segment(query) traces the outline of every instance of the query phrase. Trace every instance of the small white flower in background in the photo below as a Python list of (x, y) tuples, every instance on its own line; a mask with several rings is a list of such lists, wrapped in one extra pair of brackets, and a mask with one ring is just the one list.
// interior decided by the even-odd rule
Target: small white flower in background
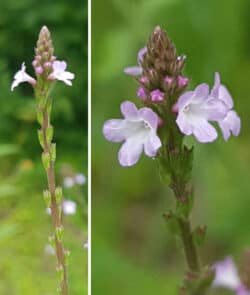
[(88, 242), (84, 242), (83, 247), (86, 251), (87, 250), (89, 246), (88, 247)]
[[(62, 210), (65, 215), (74, 215), (76, 213), (77, 205), (74, 201), (68, 200), (64, 200), (62, 203)], [(51, 208), (46, 208), (46, 213), (49, 215), (51, 215)]]
[(36, 80), (32, 77), (26, 73), (26, 67), (24, 62), (23, 61), (21, 68), (14, 76), (14, 81), (12, 83), (11, 87), (11, 91), (13, 91), (15, 87), (17, 87), (20, 83), (27, 82), (31, 84), (31, 85), (35, 85), (36, 84)]
[(250, 295), (250, 293), (245, 287), (241, 281), (235, 264), (231, 257), (227, 257), (222, 261), (218, 261), (218, 262), (214, 264), (213, 268), (215, 272), (215, 277), (213, 283), (213, 287), (216, 288), (220, 287), (234, 291), (236, 295)]
[(52, 66), (53, 70), (53, 72), (49, 75), (49, 79), (54, 80), (54, 79), (62, 81), (67, 85), (70, 86), (72, 86), (72, 81), (70, 80), (73, 80), (75, 76), (73, 73), (66, 71), (67, 65), (65, 61), (54, 61)]
[(66, 188), (70, 188), (73, 187), (74, 183), (74, 179), (71, 177), (65, 177), (64, 180), (64, 185)]
[(70, 200), (64, 200), (62, 204), (62, 209), (64, 214), (67, 215), (74, 215), (76, 213), (77, 205), (76, 203)]
[(86, 179), (85, 175), (78, 173), (80, 174), (76, 174), (74, 178), (76, 184), (80, 185), (84, 185), (86, 183)]
[(46, 255), (51, 255), (51, 256), (55, 255), (55, 251), (53, 247), (49, 244), (45, 245), (44, 251)]

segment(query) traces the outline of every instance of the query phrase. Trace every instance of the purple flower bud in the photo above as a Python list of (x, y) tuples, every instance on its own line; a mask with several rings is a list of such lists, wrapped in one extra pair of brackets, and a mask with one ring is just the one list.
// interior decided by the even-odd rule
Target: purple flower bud
[(178, 113), (178, 104), (176, 103), (172, 106), (171, 111), (174, 113)]
[(56, 60), (56, 56), (51, 56), (51, 62), (52, 62)]
[(140, 78), (139, 81), (139, 82), (143, 84), (147, 84), (149, 81), (147, 77), (145, 76), (144, 76)]
[(32, 65), (34, 68), (38, 65), (38, 61), (37, 60), (33, 60)]
[(36, 55), (35, 59), (38, 61), (41, 61), (42, 59), (43, 58), (39, 55)]
[(147, 96), (145, 91), (143, 87), (139, 87), (138, 90), (137, 94), (139, 98), (141, 98), (144, 102), (146, 100)]
[(167, 76), (164, 78), (164, 82), (168, 85), (169, 85), (173, 82), (173, 78), (169, 76)]
[(36, 73), (41, 75), (42, 74), (44, 70), (43, 69), (40, 65), (39, 67), (35, 68)]
[(52, 67), (52, 63), (50, 62), (46, 62), (45, 64), (44, 62), (44, 67), (47, 68), (51, 68)]
[(162, 102), (164, 99), (164, 93), (162, 92), (158, 89), (155, 90), (150, 93), (152, 102)]
[(177, 77), (178, 85), (178, 86), (182, 88), (186, 87), (189, 81), (189, 79), (185, 77), (181, 76), (179, 76)]

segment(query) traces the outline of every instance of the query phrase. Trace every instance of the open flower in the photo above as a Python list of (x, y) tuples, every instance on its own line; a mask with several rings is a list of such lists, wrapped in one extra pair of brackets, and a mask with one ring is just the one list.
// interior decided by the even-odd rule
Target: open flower
[(49, 75), (49, 79), (56, 79), (62, 81), (67, 85), (72, 86), (72, 81), (70, 80), (73, 80), (75, 76), (73, 73), (66, 71), (66, 69), (67, 65), (65, 61), (54, 61), (52, 66), (53, 68), (53, 72)]
[(14, 81), (12, 83), (11, 87), (11, 91), (13, 91), (15, 87), (17, 87), (20, 83), (27, 82), (31, 84), (31, 85), (35, 85), (36, 84), (36, 80), (32, 77), (26, 73), (26, 67), (24, 62), (23, 61), (21, 68), (14, 76)]
[(161, 147), (161, 142), (157, 134), (158, 118), (157, 114), (153, 112), (150, 108), (145, 107), (138, 110), (133, 102), (126, 101), (121, 104), (121, 111), (125, 119), (113, 119), (106, 121), (103, 127), (103, 133), (106, 139), (113, 142), (124, 142), (120, 150), (118, 155), (119, 161), (122, 166), (131, 166), (137, 163), (141, 154), (144, 150), (145, 154), (150, 157), (155, 157), (159, 148)]
[(213, 267), (215, 272), (215, 277), (213, 283), (213, 287), (216, 288), (220, 287), (228, 289), (234, 291), (236, 295), (250, 295), (250, 293), (245, 287), (242, 283), (238, 274), (238, 272), (234, 262), (231, 257), (227, 257), (222, 261), (215, 263)]
[(142, 74), (142, 70), (141, 63), (143, 59), (144, 54), (147, 52), (147, 47), (143, 47), (143, 48), (139, 50), (137, 58), (138, 65), (137, 66), (133, 66), (125, 68), (124, 71), (126, 74), (134, 76), (138, 76)]
[(209, 96), (209, 88), (207, 84), (201, 84), (193, 91), (189, 91), (181, 95), (176, 105), (178, 112), (176, 123), (183, 134), (189, 135), (193, 134), (199, 142), (205, 143), (214, 141), (217, 137), (217, 131), (208, 121), (216, 121), (223, 120), (227, 113), (227, 108), (222, 100)]
[(219, 73), (215, 73), (215, 79), (213, 88), (211, 92), (212, 96), (219, 99), (219, 100), (223, 101), (227, 108), (228, 109), (227, 114), (224, 118), (218, 121), (219, 127), (221, 128), (223, 135), (224, 139), (227, 141), (231, 134), (231, 132), (234, 136), (238, 136), (240, 132), (241, 125), (241, 121), (239, 117), (235, 111), (233, 109), (234, 103), (233, 105), (233, 100), (229, 92), (225, 86), (220, 83), (220, 77)]

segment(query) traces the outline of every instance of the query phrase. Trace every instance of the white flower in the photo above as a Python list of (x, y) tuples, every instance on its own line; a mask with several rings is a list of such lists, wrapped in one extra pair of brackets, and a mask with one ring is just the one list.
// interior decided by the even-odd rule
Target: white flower
[(80, 185), (84, 185), (86, 183), (86, 179), (85, 175), (78, 173), (80, 174), (76, 174), (74, 178), (76, 184)]
[(194, 91), (189, 91), (181, 95), (177, 103), (178, 114), (176, 122), (179, 128), (184, 135), (189, 135), (193, 134), (199, 142), (210, 142), (214, 141), (217, 137), (217, 130), (213, 127), (209, 121), (218, 121), (224, 119), (227, 113), (227, 108), (223, 101), (217, 98), (211, 97), (209, 94), (209, 88), (207, 84), (199, 84)]
[(226, 106), (228, 110), (227, 115), (222, 119), (218, 121), (219, 126), (222, 130), (223, 136), (226, 141), (227, 141), (232, 133), (234, 136), (238, 136), (240, 132), (241, 126), (241, 120), (237, 113), (233, 110), (234, 105), (233, 100), (228, 90), (224, 85), (220, 83), (220, 77), (219, 73), (215, 73), (214, 84), (211, 94), (212, 96), (217, 98), (223, 102)]
[(221, 287), (228, 288), (232, 290), (236, 290), (239, 286), (241, 283), (238, 273), (237, 269), (231, 257), (227, 257), (222, 261), (220, 261), (214, 264), (215, 273), (215, 277), (213, 282), (213, 286), (216, 287)]
[(145, 154), (149, 157), (155, 157), (158, 150), (162, 145), (160, 139), (157, 135), (157, 131), (158, 123), (159, 119), (157, 114), (153, 112), (150, 108), (145, 107), (138, 110), (133, 102), (126, 101), (121, 104), (121, 111), (125, 119), (113, 119), (106, 121), (103, 127), (103, 133), (106, 139), (113, 142), (124, 142), (119, 152), (119, 161), (122, 166), (131, 166), (137, 163), (141, 154), (144, 150)]
[(65, 177), (64, 180), (64, 185), (66, 188), (70, 188), (73, 187), (74, 183), (74, 179), (71, 177)]
[(36, 80), (32, 77), (26, 73), (26, 67), (24, 62), (23, 62), (20, 70), (16, 73), (14, 77), (14, 81), (12, 83), (11, 87), (11, 91), (13, 91), (15, 87), (17, 87), (20, 83), (27, 82), (31, 84), (31, 85), (35, 85), (36, 84)]
[(53, 72), (49, 75), (49, 79), (54, 79), (62, 81), (67, 85), (71, 86), (72, 85), (72, 81), (70, 80), (73, 80), (75, 76), (73, 73), (66, 71), (67, 65), (65, 61), (54, 61), (52, 66), (53, 70)]
[(62, 204), (62, 209), (65, 215), (74, 215), (76, 213), (76, 209), (77, 207), (76, 203), (70, 200), (64, 200)]

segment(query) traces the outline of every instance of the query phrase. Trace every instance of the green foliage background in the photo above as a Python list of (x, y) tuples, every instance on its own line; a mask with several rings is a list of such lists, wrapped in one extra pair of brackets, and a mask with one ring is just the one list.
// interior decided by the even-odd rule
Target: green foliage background
[[(242, 118), (242, 130), (240, 136), (224, 142), (221, 136), (217, 141), (211, 144), (198, 144), (191, 137), (187, 140), (195, 145), (195, 155), (193, 177), (196, 189), (194, 214), (192, 216), (193, 225), (206, 224), (208, 228), (206, 244), (200, 250), (203, 262), (208, 265), (231, 254), (238, 263), (243, 251), (250, 246), (250, 230), (249, 219), (250, 201), (249, 197), (250, 187), (249, 177), (250, 157), (250, 107), (249, 82), (250, 70), (249, 11), (250, 5), (248, 0), (211, 0), (207, 1), (193, 0), (110, 0), (104, 1), (92, 0), (92, 163), (92, 197), (92, 294), (97, 295), (102, 293), (126, 295), (131, 294), (175, 294), (186, 269), (180, 244), (167, 231), (161, 214), (173, 205), (171, 192), (159, 181), (156, 163), (144, 156), (137, 165), (131, 168), (121, 168), (116, 158), (119, 145), (106, 142), (102, 135), (102, 123), (109, 118), (120, 117), (119, 107), (121, 102), (128, 99), (140, 104), (136, 94), (136, 82), (130, 77), (123, 74), (123, 68), (136, 63), (137, 50), (143, 47), (149, 35), (157, 24), (165, 28), (176, 45), (179, 53), (187, 55), (186, 75), (192, 78), (190, 89), (199, 83), (207, 82), (212, 86), (214, 71), (219, 71), (223, 82), (229, 89), (234, 98), (235, 108)], [(219, 289), (218, 294), (230, 294)]]
[[(55, 272), (56, 257), (45, 255), (44, 250), (48, 236), (52, 232), (50, 216), (46, 215), (42, 192), (46, 185), (46, 180), (40, 159), (41, 155), (41, 149), (38, 143), (35, 104), (31, 87), (27, 84), (22, 84), (11, 93), (10, 87), (14, 73), (19, 69), (22, 62), (26, 62), (28, 74), (34, 75), (31, 64), (35, 45), (41, 27), (46, 24), (51, 32), (54, 43), (55, 53), (59, 59), (67, 61), (69, 71), (75, 73), (76, 77), (71, 88), (59, 82), (54, 93), (54, 101), (52, 122), (55, 128), (55, 140), (57, 144), (57, 156), (56, 169), (58, 184), (63, 184), (63, 177), (81, 173), (87, 174), (87, 0), (56, 1), (21, 0), (0, 1), (0, 135), (0, 251), (0, 294), (17, 295), (23, 294), (42, 295), (56, 294), (57, 276)], [(64, 217), (65, 231), (65, 243), (71, 252), (69, 267), (70, 294), (87, 294), (87, 251), (83, 249), (83, 244), (87, 237), (87, 186), (82, 187), (75, 187), (64, 191), (65, 198), (74, 200), (78, 204), (77, 215)]]

